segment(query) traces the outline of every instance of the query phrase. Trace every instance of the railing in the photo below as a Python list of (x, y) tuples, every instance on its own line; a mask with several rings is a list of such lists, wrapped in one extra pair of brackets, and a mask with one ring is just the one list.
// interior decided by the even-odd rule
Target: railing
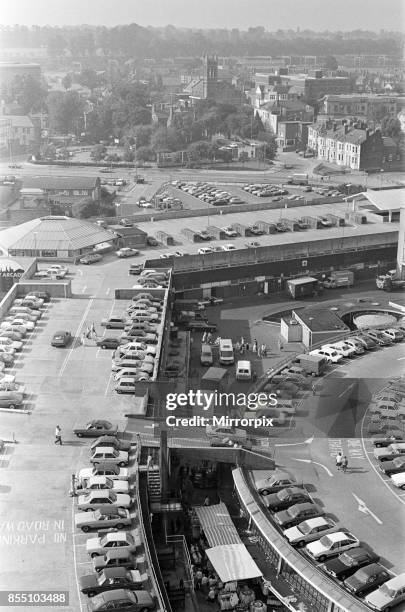
[(188, 578), (184, 580), (185, 586), (189, 588), (189, 591), (194, 591), (194, 583), (192, 569), (192, 564), (190, 555), (185, 537), (183, 534), (168, 535), (166, 531), (166, 525), (165, 527), (165, 538), (167, 544), (172, 543), (176, 543), (181, 544), (185, 561), (185, 566), (187, 569)]
[(149, 542), (151, 535), (146, 533), (145, 525), (143, 519), (143, 505), (141, 501), (140, 490), (139, 486), (140, 482), (138, 469), (141, 452), (140, 437), (138, 437), (138, 443), (135, 461), (136, 461), (135, 480), (135, 495), (138, 512), (138, 519), (145, 551), (150, 578), (152, 584), (156, 595), (160, 612), (173, 612), (166, 593), (160, 588), (160, 583), (163, 583), (163, 578), (159, 581), (152, 558), (149, 547)]

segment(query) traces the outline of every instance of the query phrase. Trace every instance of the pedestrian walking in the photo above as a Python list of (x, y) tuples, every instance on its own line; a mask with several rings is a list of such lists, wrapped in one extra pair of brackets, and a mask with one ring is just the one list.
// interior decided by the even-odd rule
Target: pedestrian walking
[(345, 474), (346, 473), (348, 466), (348, 460), (346, 454), (342, 459), (342, 470)]
[(312, 395), (315, 396), (316, 394), (316, 385), (314, 382), (312, 385)]
[(57, 425), (55, 429), (55, 439), (54, 443), (57, 444), (62, 445), (61, 429), (59, 425)]
[(336, 466), (338, 470), (339, 472), (342, 466), (343, 457), (341, 452), (339, 451), (336, 456), (335, 460), (336, 462)]
[(93, 321), (91, 325), (91, 330), (92, 334), (96, 335), (95, 323)]
[(262, 357), (266, 357), (266, 350), (267, 352), (266, 346), (267, 345), (263, 344), (261, 346), (261, 355)]
[(245, 340), (243, 336), (241, 336), (241, 340), (240, 343), (243, 347), (245, 344)]
[(238, 352), (240, 352), (241, 346), (239, 342), (237, 341), (235, 345), (235, 350)]
[(259, 358), (261, 358), (262, 354), (262, 345), (258, 346), (258, 348), (257, 353)]
[(250, 347), (248, 341), (245, 346), (246, 351), (248, 352)]
[(257, 353), (258, 345), (258, 343), (256, 339), (255, 339), (253, 344), (252, 351), (255, 353)]
[(80, 337), (80, 341), (83, 346), (85, 345), (85, 341), (86, 337), (85, 332), (83, 332)]
[(204, 332), (202, 338), (202, 342), (203, 344), (206, 343), (207, 336), (207, 332)]
[(210, 332), (208, 332), (206, 340), (207, 340), (208, 344), (211, 344), (212, 340), (212, 333)]

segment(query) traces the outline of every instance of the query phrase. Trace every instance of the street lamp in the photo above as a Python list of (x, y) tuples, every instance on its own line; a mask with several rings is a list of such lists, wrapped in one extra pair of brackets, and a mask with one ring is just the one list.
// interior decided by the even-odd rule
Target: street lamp
[(38, 256), (37, 255), (37, 232), (35, 232), (33, 233), (34, 241), (34, 257)]

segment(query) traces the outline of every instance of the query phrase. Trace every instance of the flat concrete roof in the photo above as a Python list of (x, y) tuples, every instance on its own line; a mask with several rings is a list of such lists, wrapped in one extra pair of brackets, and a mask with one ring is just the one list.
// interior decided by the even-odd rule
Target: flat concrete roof
[[(227, 236), (221, 241), (213, 241), (205, 243), (190, 243), (182, 233), (182, 229), (187, 228), (199, 231), (214, 223), (218, 227), (226, 226), (237, 223), (247, 226), (261, 220), (271, 223), (276, 223), (282, 219), (296, 219), (304, 217), (322, 217), (328, 214), (336, 216), (345, 217), (345, 213), (351, 211), (351, 204), (344, 202), (319, 205), (304, 205), (299, 207), (257, 211), (247, 210), (245, 212), (233, 213), (224, 206), (222, 215), (211, 216), (189, 217), (136, 223), (139, 227), (150, 235), (155, 236), (158, 231), (163, 231), (172, 236), (177, 244), (181, 244), (181, 251), (188, 253), (196, 253), (200, 246), (206, 246), (215, 242), (226, 243), (232, 242), (237, 248), (246, 248), (246, 243), (253, 241), (258, 242), (262, 246), (290, 244), (320, 240), (356, 236), (373, 235), (385, 233), (398, 233), (399, 223), (384, 223), (381, 217), (371, 212), (365, 212), (370, 222), (366, 224), (359, 224), (351, 223), (347, 226), (318, 229), (311, 229), (299, 231), (271, 234), (261, 236), (241, 237), (231, 239)], [(169, 252), (174, 247), (168, 247)]]
[(370, 190), (355, 195), (361, 195), (373, 205), (378, 210), (384, 212), (396, 212), (405, 206), (405, 189), (391, 189), (387, 190)]
[(295, 317), (305, 325), (311, 332), (336, 331), (344, 331), (349, 329), (336, 313), (331, 311), (326, 308), (306, 308), (294, 313)]

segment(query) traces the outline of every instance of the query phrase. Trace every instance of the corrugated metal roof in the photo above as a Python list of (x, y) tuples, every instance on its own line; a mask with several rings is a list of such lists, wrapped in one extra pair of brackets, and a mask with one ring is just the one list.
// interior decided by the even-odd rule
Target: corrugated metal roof
[(225, 504), (221, 503), (211, 506), (206, 506), (196, 507), (195, 511), (208, 542), (211, 547), (223, 545), (241, 544), (241, 540)]
[(77, 250), (114, 239), (115, 235), (111, 232), (103, 229), (87, 221), (66, 217), (45, 217), (27, 222), (0, 232), (0, 246), (7, 250), (32, 250), (36, 249), (47, 250)]
[(215, 570), (223, 583), (233, 581), (246, 580), (261, 577), (262, 573), (249, 553), (245, 545), (241, 543), (237, 544), (220, 546), (205, 550), (207, 555)]

